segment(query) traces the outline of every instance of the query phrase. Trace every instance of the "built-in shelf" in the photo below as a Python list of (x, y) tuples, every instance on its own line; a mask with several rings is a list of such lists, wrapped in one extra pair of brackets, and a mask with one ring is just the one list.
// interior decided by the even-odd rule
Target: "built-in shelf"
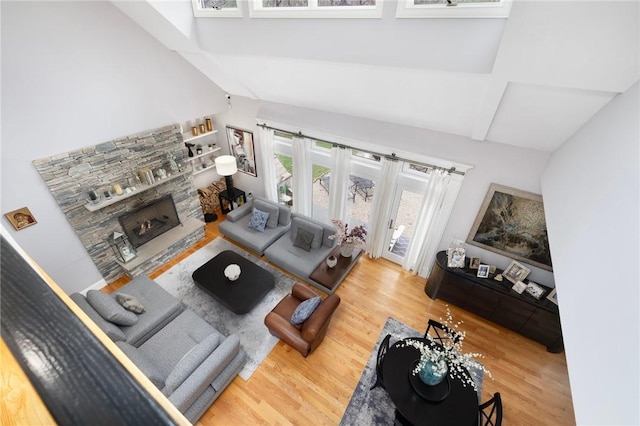
[(218, 132), (218, 130), (213, 130), (202, 134), (200, 134), (197, 136), (183, 137), (183, 141), (186, 143), (188, 143), (205, 137), (210, 136)]
[(213, 153), (221, 151), (221, 149), (220, 147), (216, 147), (211, 150), (206, 150), (208, 151), (204, 152), (201, 154), (194, 155), (193, 157), (187, 157), (188, 160), (191, 161), (205, 157), (209, 155), (212, 155)]
[(128, 273), (134, 271), (135, 269), (164, 251), (169, 247), (187, 237), (206, 225), (200, 220), (193, 218), (188, 218), (185, 222), (178, 226), (171, 229), (136, 249), (137, 257), (126, 263), (116, 262)]
[(221, 151), (220, 147), (213, 148), (212, 150), (208, 150), (207, 146), (207, 151), (192, 157), (187, 157), (188, 161), (193, 162), (193, 175), (196, 175), (211, 169), (215, 169), (215, 163), (203, 168), (201, 163), (197, 164), (193, 161), (200, 159), (200, 160), (206, 157), (213, 155), (217, 152)]
[(90, 202), (84, 205), (86, 209), (92, 212), (95, 212), (109, 206), (129, 198), (170, 181), (189, 173), (189, 171), (183, 171), (163, 179), (156, 179), (155, 183), (149, 185), (141, 184), (130, 192), (123, 192), (123, 194), (119, 195), (114, 194), (110, 199), (105, 199), (96, 204)]
[(213, 164), (204, 168), (200, 168), (196, 169), (194, 166), (193, 170), (193, 174), (194, 176), (211, 169), (215, 169), (215, 164)]

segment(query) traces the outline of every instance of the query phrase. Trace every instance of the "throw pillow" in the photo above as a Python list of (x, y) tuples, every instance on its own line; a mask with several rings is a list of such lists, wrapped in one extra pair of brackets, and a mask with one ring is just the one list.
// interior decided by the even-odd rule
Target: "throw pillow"
[(295, 241), (293, 246), (301, 248), (310, 252), (312, 243), (314, 237), (313, 233), (310, 232), (304, 229), (298, 229)]
[(121, 326), (130, 326), (136, 324), (138, 320), (138, 318), (135, 314), (124, 309), (114, 298), (109, 295), (96, 290), (88, 290), (86, 298), (89, 303), (105, 320)]
[(123, 293), (117, 293), (115, 296), (117, 302), (127, 310), (135, 313), (139, 314), (144, 312), (144, 307), (136, 297)]
[(269, 215), (267, 212), (262, 211), (252, 207), (252, 214), (249, 222), (248, 227), (255, 230), (259, 232), (264, 232)]
[(279, 218), (279, 211), (280, 211), (279, 207), (262, 200), (258, 199), (254, 199), (252, 206), (259, 210), (263, 211), (268, 213), (269, 215), (266, 226), (268, 228), (276, 228), (278, 224)]
[(294, 325), (300, 324), (308, 319), (312, 314), (318, 306), (322, 300), (322, 296), (317, 296), (310, 299), (303, 301), (296, 309), (292, 315), (290, 323)]

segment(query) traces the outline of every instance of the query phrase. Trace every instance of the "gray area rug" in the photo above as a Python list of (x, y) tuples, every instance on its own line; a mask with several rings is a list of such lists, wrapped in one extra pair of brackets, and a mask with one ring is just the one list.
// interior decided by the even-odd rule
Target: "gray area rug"
[[(241, 344), (247, 355), (247, 362), (239, 374), (244, 380), (248, 380), (253, 373), (277, 343), (278, 339), (270, 334), (264, 323), (264, 318), (285, 295), (289, 294), (294, 284), (294, 280), (231, 243), (221, 238), (216, 239), (191, 255), (155, 279), (157, 283), (171, 294), (181, 300), (187, 307), (195, 312), (224, 335), (236, 334), (239, 338)], [(195, 285), (191, 276), (196, 269), (224, 250), (234, 251), (272, 273), (275, 277), (275, 288), (247, 314), (240, 315), (233, 313)]]
[[(391, 334), (390, 346), (399, 340), (406, 337), (422, 337), (425, 331), (419, 332), (389, 316), (374, 347), (341, 421), (340, 425), (348, 426), (377, 425), (394, 425), (395, 407), (384, 388), (379, 387), (369, 390), (375, 381), (376, 375), (375, 371), (377, 354), (379, 345), (387, 334)], [(483, 372), (481, 371), (470, 371), (479, 390), (478, 395), (482, 393)]]

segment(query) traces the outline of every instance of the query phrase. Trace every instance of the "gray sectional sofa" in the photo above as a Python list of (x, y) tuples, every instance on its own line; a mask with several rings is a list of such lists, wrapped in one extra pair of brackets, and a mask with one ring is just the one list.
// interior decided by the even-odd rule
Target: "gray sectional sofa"
[[(88, 291), (86, 297), (78, 292), (69, 296), (116, 344), (132, 361), (192, 423), (196, 422), (213, 402), (236, 376), (244, 364), (246, 356), (240, 345), (238, 337), (234, 335), (226, 337), (192, 311), (185, 308), (181, 301), (173, 297), (156, 283), (145, 276), (139, 276), (110, 295), (93, 290)], [(117, 294), (133, 296), (144, 308), (144, 312), (137, 314), (123, 308), (117, 301)]]
[[(288, 206), (278, 204), (260, 197), (256, 197), (250, 202), (228, 213), (226, 220), (219, 225), (219, 229), (222, 234), (255, 252), (266, 257), (268, 261), (295, 275), (302, 280), (325, 292), (329, 292), (327, 288), (308, 278), (321, 262), (324, 262), (335, 245), (335, 241), (327, 237), (336, 233), (336, 228), (330, 224), (323, 223), (303, 215), (291, 212)], [(269, 213), (267, 223), (263, 233), (248, 227), (252, 215), (253, 208)], [(295, 245), (299, 229), (306, 231), (311, 241), (310, 251)]]
[[(319, 264), (325, 261), (335, 245), (335, 240), (327, 238), (337, 232), (335, 227), (293, 212), (291, 216), (291, 226), (289, 230), (266, 249), (264, 255), (270, 262), (293, 274), (322, 291), (327, 292), (327, 288), (315, 282), (309, 277)], [(298, 233), (302, 229), (313, 234), (310, 251), (308, 251), (295, 245)]]
[[(291, 212), (289, 208), (259, 197), (255, 197), (252, 201), (243, 205), (227, 214), (226, 220), (219, 225), (219, 231), (224, 235), (228, 237), (259, 254), (262, 255), (266, 248), (288, 231), (291, 225)], [(253, 207), (262, 211), (269, 213), (269, 218), (263, 233), (248, 227), (252, 212)]]

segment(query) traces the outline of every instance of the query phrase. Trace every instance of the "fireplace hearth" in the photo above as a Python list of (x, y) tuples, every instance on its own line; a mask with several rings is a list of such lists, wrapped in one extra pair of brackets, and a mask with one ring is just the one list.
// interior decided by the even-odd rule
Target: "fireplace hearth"
[(143, 206), (131, 212), (122, 215), (118, 217), (119, 222), (133, 247), (137, 248), (177, 226), (181, 224), (172, 196), (170, 194)]

